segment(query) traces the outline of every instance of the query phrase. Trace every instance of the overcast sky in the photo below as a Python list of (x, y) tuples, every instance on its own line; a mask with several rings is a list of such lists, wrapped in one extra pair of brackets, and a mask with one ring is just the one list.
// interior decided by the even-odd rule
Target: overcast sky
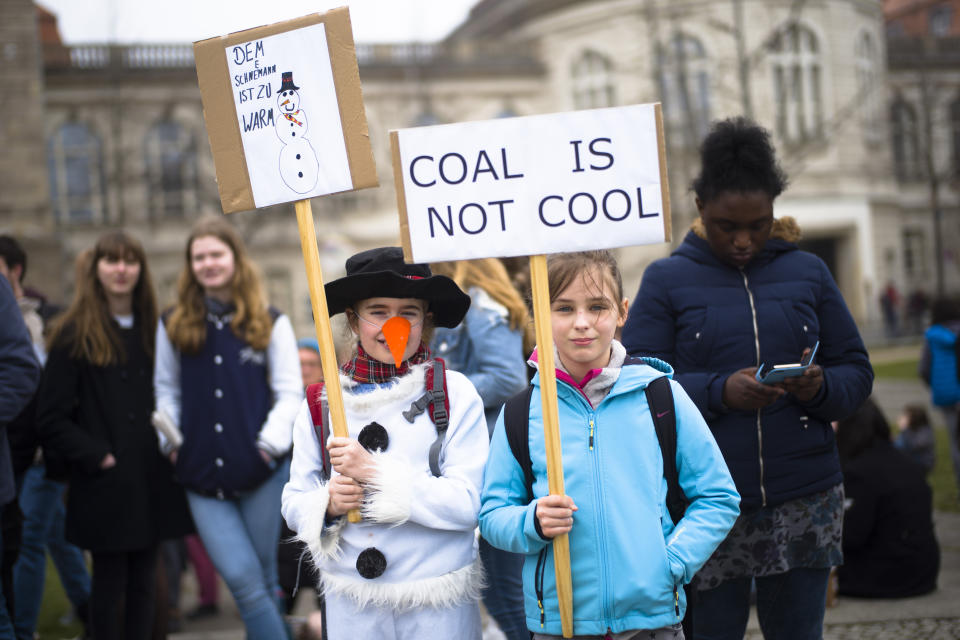
[(355, 39), (359, 42), (388, 42), (433, 41), (441, 39), (467, 17), (469, 8), (479, 0), (237, 0), (230, 2), (223, 0), (38, 0), (41, 5), (57, 15), (61, 35), (67, 44), (102, 42), (132, 43), (137, 42), (191, 42), (342, 6), (349, 6)]

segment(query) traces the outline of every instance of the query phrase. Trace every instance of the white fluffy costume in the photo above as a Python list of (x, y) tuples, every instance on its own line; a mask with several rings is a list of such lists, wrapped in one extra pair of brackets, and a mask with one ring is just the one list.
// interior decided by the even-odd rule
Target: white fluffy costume
[[(488, 439), (482, 401), (469, 381), (456, 371), (446, 371), (450, 419), (440, 454), (440, 477), (432, 475), (427, 454), (438, 433), (426, 410), (409, 423), (401, 413), (424, 394), (428, 362), (413, 366), (407, 374), (375, 389), (340, 376), (350, 437), (360, 439), (361, 430), (377, 422), (386, 432), (386, 447), (373, 455), (378, 469), (373, 480), (366, 484), (362, 523), (348, 523), (345, 517), (324, 521), (329, 495), (323, 475), (320, 445), (305, 401), (294, 425), (294, 445), (290, 479), (283, 492), (282, 513), (288, 524), (307, 545), (312, 562), (319, 571), (324, 592), (328, 595), (327, 638), (405, 638), (480, 637), (478, 603), (482, 574), (477, 557), (475, 533), (484, 465), (487, 457)], [(343, 625), (360, 611), (364, 619)]]

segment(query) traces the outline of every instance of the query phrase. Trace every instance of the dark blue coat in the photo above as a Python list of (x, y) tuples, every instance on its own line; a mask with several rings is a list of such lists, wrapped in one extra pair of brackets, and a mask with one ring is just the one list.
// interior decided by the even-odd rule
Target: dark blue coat
[[(663, 358), (675, 368), (675, 377), (703, 413), (725, 458), (745, 506), (775, 505), (840, 484), (842, 478), (830, 421), (852, 414), (871, 393), (873, 374), (860, 334), (825, 263), (783, 238), (798, 235), (790, 224), (777, 219), (774, 232), (762, 251), (742, 270), (726, 264), (714, 256), (706, 240), (691, 231), (670, 257), (655, 261), (646, 270), (623, 332), (623, 343), (630, 354)], [(759, 411), (728, 410), (722, 403), (722, 389), (728, 376), (741, 368), (798, 361), (803, 350), (820, 340), (817, 361), (824, 370), (824, 385), (809, 404), (788, 395)]]
[(10, 502), (15, 496), (15, 492), (11, 458), (6, 432), (6, 427), (20, 412), (32, 398), (40, 376), (40, 370), (23, 320), (11, 287), (4, 277), (0, 276), (0, 506)]

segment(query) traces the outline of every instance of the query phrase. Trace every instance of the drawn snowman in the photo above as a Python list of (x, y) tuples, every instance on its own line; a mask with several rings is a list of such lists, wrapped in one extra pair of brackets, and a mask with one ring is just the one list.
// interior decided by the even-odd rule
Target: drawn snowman
[(277, 103), (279, 114), (275, 121), (275, 130), (283, 145), (279, 158), (279, 169), (282, 180), (296, 193), (308, 193), (315, 187), (318, 177), (319, 167), (316, 155), (307, 138), (308, 122), (307, 115), (300, 105), (299, 87), (294, 85), (291, 71), (282, 73), (282, 81), (277, 93)]

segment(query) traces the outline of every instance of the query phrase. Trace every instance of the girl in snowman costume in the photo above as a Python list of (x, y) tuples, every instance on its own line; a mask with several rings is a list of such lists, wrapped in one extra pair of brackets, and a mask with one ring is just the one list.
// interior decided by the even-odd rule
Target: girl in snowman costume
[[(455, 638), (468, 640), (481, 638), (478, 602), (482, 578), (475, 535), (488, 437), (482, 400), (465, 376), (448, 370), (445, 377), (449, 424), (441, 439), (428, 411), (422, 410), (428, 371), (434, 366), (427, 346), (433, 326), (455, 327), (470, 306), (470, 298), (449, 278), (432, 274), (427, 265), (404, 263), (401, 248), (389, 247), (362, 252), (346, 260), (346, 276), (324, 286), (331, 316), (345, 311), (350, 329), (358, 340), (354, 357), (340, 368), (349, 438), (332, 437), (320, 443), (305, 401), (294, 425), (294, 449), (290, 479), (283, 492), (282, 513), (289, 526), (306, 545), (313, 564), (318, 569), (326, 604), (324, 623), (329, 640), (344, 638)], [(351, 524), (345, 515), (351, 509), (360, 509), (364, 520)], [(330, 475), (324, 471), (323, 446), (329, 451)]]

